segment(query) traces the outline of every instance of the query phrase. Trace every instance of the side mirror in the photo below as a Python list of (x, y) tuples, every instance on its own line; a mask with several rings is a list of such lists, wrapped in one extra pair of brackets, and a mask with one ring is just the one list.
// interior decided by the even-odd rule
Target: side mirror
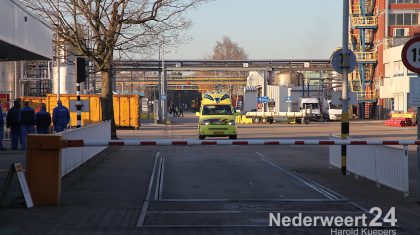
[(199, 117), (200, 116), (200, 112), (196, 112), (195, 115)]

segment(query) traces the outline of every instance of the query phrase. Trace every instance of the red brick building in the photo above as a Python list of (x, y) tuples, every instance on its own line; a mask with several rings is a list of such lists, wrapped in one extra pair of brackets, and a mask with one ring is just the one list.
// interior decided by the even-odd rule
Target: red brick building
[(359, 106), (358, 111), (359, 117), (366, 118), (382, 117), (383, 100), (379, 99), (379, 91), (380, 85), (383, 81), (385, 73), (385, 68), (383, 60), (383, 52), (385, 49), (401, 45), (411, 38), (417, 33), (420, 33), (420, 0), (350, 0), (350, 32), (349, 43), (350, 47), (356, 54), (358, 65), (357, 69), (351, 74), (350, 79), (351, 89), (358, 92), (358, 96)]

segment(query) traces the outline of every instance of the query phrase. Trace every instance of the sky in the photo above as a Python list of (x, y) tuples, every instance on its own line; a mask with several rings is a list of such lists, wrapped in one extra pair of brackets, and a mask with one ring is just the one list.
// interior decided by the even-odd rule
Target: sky
[(338, 0), (215, 0), (191, 10), (188, 14), (194, 25), (187, 31), (187, 35), (193, 39), (189, 43), (172, 49), (176, 51), (164, 55), (168, 59), (202, 59), (206, 56), (210, 56), (217, 41), (221, 41), (224, 36), (228, 36), (248, 53), (250, 59), (329, 59), (334, 49), (341, 46), (342, 22), (342, 1)]

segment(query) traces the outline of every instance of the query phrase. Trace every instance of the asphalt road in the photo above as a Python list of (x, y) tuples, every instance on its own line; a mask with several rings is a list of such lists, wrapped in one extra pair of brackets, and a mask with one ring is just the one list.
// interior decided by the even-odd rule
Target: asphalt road
[[(308, 125), (302, 124), (296, 124), (276, 123), (269, 125), (260, 124), (258, 125), (238, 125), (238, 139), (268, 138), (329, 138), (330, 135), (340, 135), (341, 127), (340, 122), (312, 122)], [(198, 139), (197, 124), (199, 119), (192, 113), (186, 112), (185, 117), (173, 118), (174, 125), (167, 125), (153, 124), (149, 121), (145, 121), (140, 128), (140, 130), (119, 130), (117, 135), (121, 138), (130, 139), (136, 138), (143, 139), (170, 139), (177, 138)], [(377, 138), (386, 139), (414, 139), (417, 135), (417, 127), (392, 127), (384, 126), (384, 121), (380, 120), (356, 120), (350, 120), (350, 135), (354, 138), (360, 138), (373, 139)]]
[[(385, 187), (378, 188), (370, 181), (350, 176), (341, 176), (338, 169), (328, 169), (328, 146), (143, 146), (129, 147), (111, 147), (64, 178), (61, 203), (58, 207), (40, 207), (27, 210), (22, 204), (16, 203), (0, 210), (0, 234), (208, 234), (332, 234), (331, 228), (319, 226), (309, 227), (269, 227), (269, 213), (280, 213), (284, 216), (295, 216), (299, 213), (309, 216), (359, 216), (364, 213), (373, 218), (367, 211), (373, 207), (381, 207), (385, 213), (392, 207), (396, 207), (397, 227), (384, 229), (396, 229), (397, 234), (420, 234), (420, 208), (415, 202), (413, 195), (405, 199), (402, 193)], [(306, 125), (275, 124), (271, 125), (240, 125), (238, 137), (243, 139), (262, 138), (329, 138), (329, 134), (339, 134), (340, 123), (313, 123)], [(183, 118), (174, 118), (174, 125), (168, 126), (144, 123), (139, 130), (119, 130), (119, 138), (153, 139), (158, 138), (197, 138), (197, 119), (191, 113)], [(382, 121), (356, 121), (351, 123), (351, 133), (359, 138), (404, 139), (414, 139), (416, 128), (383, 127)], [(9, 162), (24, 160), (23, 152), (12, 152), (12, 154), (0, 153), (0, 181), (4, 179)], [(409, 159), (410, 167), (411, 191), (414, 192), (415, 160), (412, 154)]]

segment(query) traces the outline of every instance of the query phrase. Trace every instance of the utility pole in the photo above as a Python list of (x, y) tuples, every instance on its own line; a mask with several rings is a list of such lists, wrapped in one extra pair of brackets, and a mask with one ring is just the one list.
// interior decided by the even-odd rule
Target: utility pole
[[(161, 108), (161, 104), (162, 86), (162, 81), (161, 77), (162, 73), (162, 68), (159, 72), (158, 87), (157, 91), (158, 89), (157, 99), (155, 95), (155, 99), (159, 102), (156, 102), (158, 106), (153, 108), (157, 109), (157, 122), (161, 122), (162, 120), (162, 118), (161, 113), (162, 115)], [(159, 48), (159, 61), (161, 61), (161, 49), (163, 45), (161, 44)], [(162, 66), (162, 64), (159, 65)]]
[(59, 41), (60, 41), (59, 33), (60, 21), (58, 20), (59, 18), (60, 0), (57, 0), (57, 18), (58, 22), (57, 23), (56, 48), (56, 55), (57, 73), (57, 101), (60, 100), (61, 79), (60, 70), (61, 65), (60, 64), (60, 45)]
[[(348, 79), (349, 57), (348, 39), (349, 31), (348, 33), (349, 21), (349, 0), (343, 0), (343, 24), (342, 45), (343, 61), (342, 65), (343, 69), (342, 78), (342, 107), (341, 130), (341, 138), (346, 140), (349, 135), (349, 124), (348, 101)], [(341, 171), (344, 176), (347, 172), (346, 163), (347, 165), (347, 146), (342, 144), (341, 149)]]
[(165, 51), (164, 52), (164, 47), (162, 44), (162, 83), (161, 81), (162, 87), (162, 96), (164, 96), (164, 99), (162, 99), (162, 120), (166, 125), (167, 117), (167, 101), (166, 103), (167, 97), (167, 91), (166, 76), (165, 63), (164, 59), (164, 55)]

